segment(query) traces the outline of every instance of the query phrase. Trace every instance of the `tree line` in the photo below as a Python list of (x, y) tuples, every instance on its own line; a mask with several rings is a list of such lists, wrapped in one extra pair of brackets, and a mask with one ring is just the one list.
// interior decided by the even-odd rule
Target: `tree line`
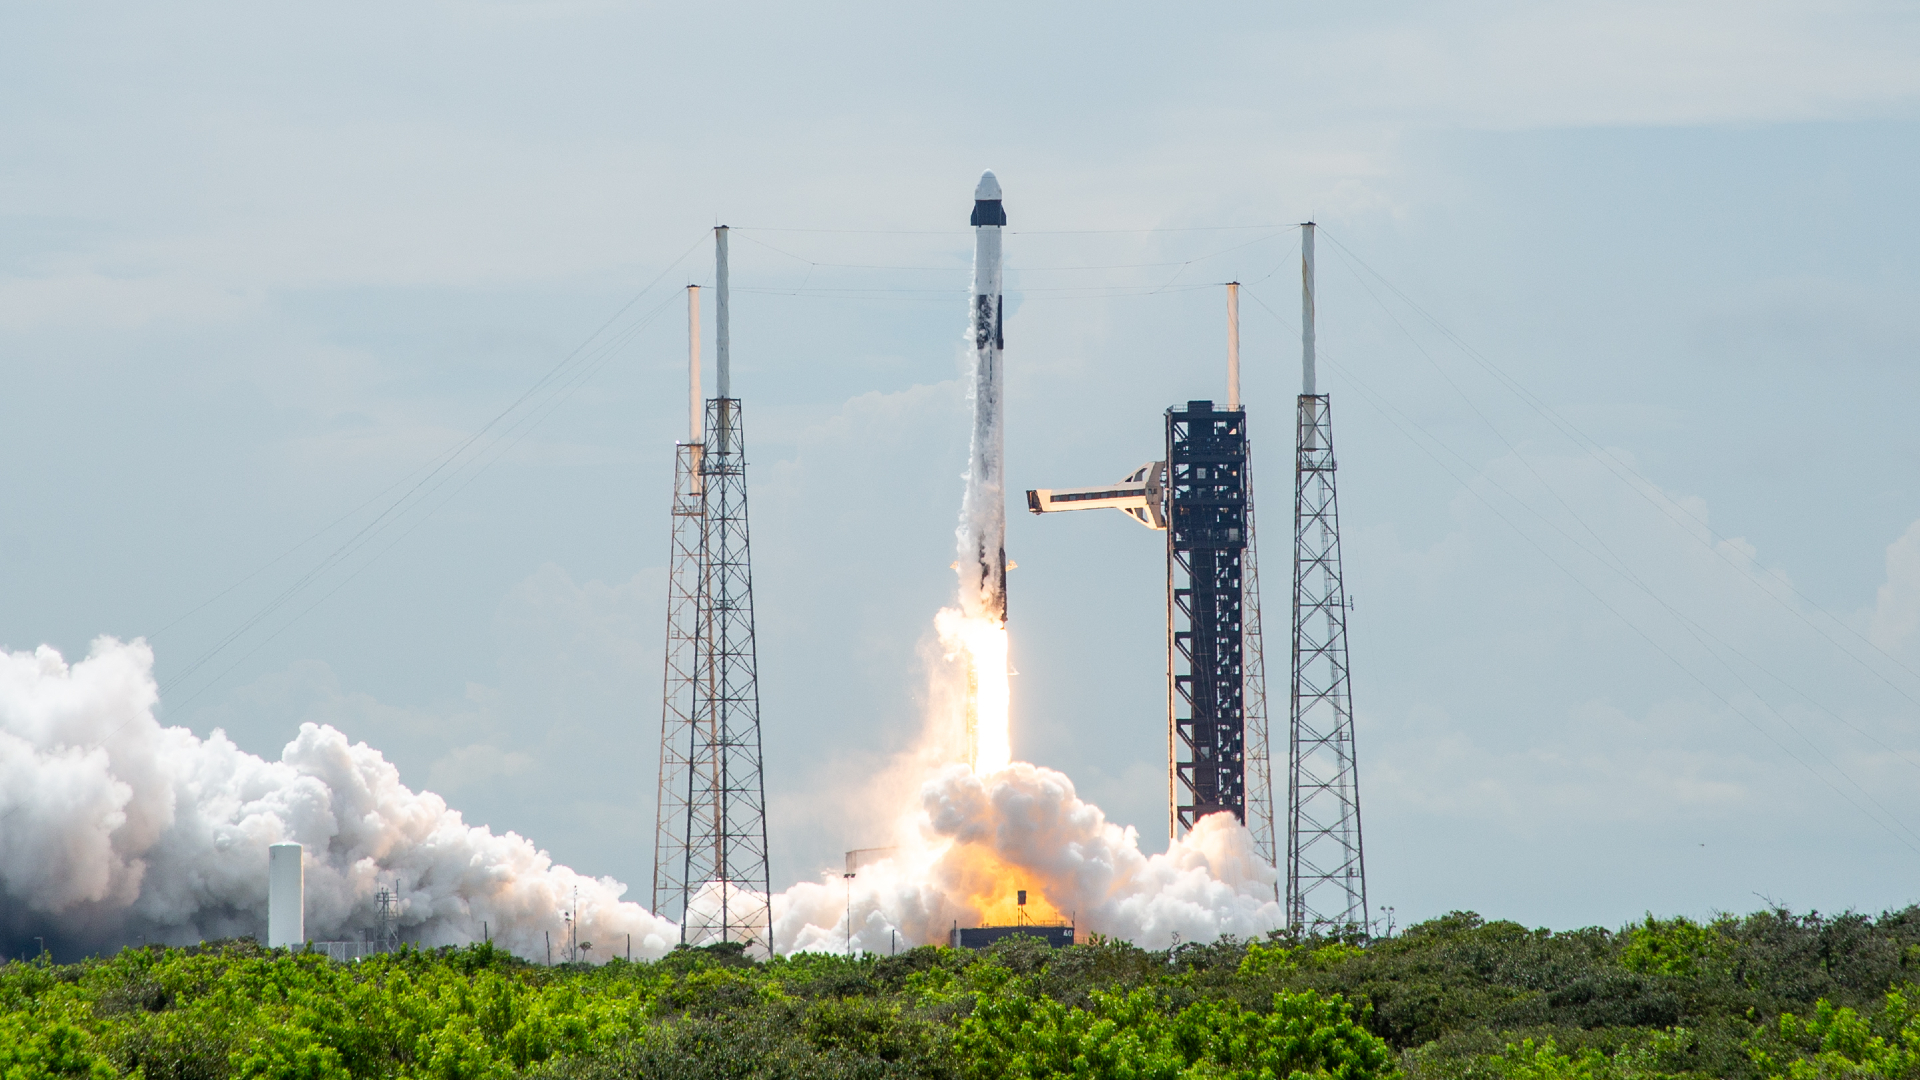
[(1156, 951), (1102, 938), (1057, 951), (1024, 937), (977, 952), (928, 946), (887, 957), (803, 954), (756, 962), (735, 946), (682, 949), (656, 962), (535, 965), (490, 946), (399, 951), (346, 964), (237, 939), (186, 948), (148, 946), (63, 966), (44, 958), (0, 965), (0, 1080), (511, 1080), (720, 1080), (724, 1078), (1113, 1078), (1133, 1080), (1293, 1078), (1479, 1080), (1920, 1077), (1920, 907), (1873, 916), (1768, 911), (1699, 923), (1680, 918), (1555, 933), (1457, 912), (1372, 941), (1336, 935), (1188, 944)]

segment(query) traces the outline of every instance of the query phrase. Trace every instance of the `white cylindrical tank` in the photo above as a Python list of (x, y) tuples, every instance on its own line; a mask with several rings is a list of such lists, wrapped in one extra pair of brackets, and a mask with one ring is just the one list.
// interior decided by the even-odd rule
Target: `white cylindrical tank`
[(297, 948), (304, 944), (304, 881), (302, 847), (299, 843), (275, 843), (269, 847), (269, 903), (267, 945), (271, 948)]

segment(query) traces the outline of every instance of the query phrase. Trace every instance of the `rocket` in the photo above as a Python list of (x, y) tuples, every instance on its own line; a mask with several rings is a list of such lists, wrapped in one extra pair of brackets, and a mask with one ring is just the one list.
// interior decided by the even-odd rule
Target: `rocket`
[(967, 616), (988, 618), (1003, 626), (1007, 616), (1004, 487), (1002, 280), (1002, 229), (1007, 222), (995, 173), (986, 170), (977, 184), (971, 222), (976, 231), (968, 343), (972, 351), (972, 388), (973, 420), (968, 479), (959, 539), (962, 609)]

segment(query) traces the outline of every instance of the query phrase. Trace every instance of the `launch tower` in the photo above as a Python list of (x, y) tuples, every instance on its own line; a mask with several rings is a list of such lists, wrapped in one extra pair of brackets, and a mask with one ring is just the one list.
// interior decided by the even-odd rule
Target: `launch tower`
[(1170, 735), (1176, 740), (1170, 760), (1179, 785), (1171, 793), (1175, 827), (1189, 829), (1207, 814), (1225, 811), (1246, 822), (1244, 674), (1242, 558), (1248, 546), (1246, 469), (1248, 452), (1245, 410), (1215, 409), (1212, 401), (1191, 401), (1166, 413), (1168, 603), (1170, 694)]
[(1092, 508), (1118, 508), (1148, 527), (1166, 532), (1168, 834), (1174, 838), (1210, 813), (1230, 812), (1251, 830), (1257, 853), (1269, 865), (1278, 865), (1271, 778), (1247, 412), (1240, 401), (1238, 283), (1228, 283), (1228, 398), (1224, 409), (1198, 399), (1165, 412), (1165, 458), (1141, 466), (1122, 481), (1092, 488), (1028, 490), (1029, 509), (1035, 514)]
[[(677, 447), (653, 909), (679, 920), (683, 945), (737, 942), (771, 953), (772, 935), (743, 426), (740, 400), (731, 394), (727, 228), (716, 228), (716, 396), (693, 408), (691, 438)], [(700, 400), (697, 291), (690, 289), (690, 378), (692, 403)]]

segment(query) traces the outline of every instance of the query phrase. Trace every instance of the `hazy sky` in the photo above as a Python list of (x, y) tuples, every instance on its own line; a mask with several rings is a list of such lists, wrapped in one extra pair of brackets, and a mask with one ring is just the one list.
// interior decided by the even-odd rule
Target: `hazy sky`
[[(1100, 483), (1156, 457), (1166, 405), (1224, 394), (1223, 290), (1239, 278), (1271, 627), (1285, 628), (1292, 395), (1297, 392), (1297, 221), (1322, 223), (1320, 341), (1339, 454), (1371, 898), (1403, 922), (1461, 907), (1558, 927), (1761, 905), (1876, 909), (1920, 900), (1920, 370), (1920, 214), (1920, 11), (1907, 4), (1718, 3), (1274, 5), (657, 5), (529, 2), (481, 4), (5, 4), (0, 21), (0, 645), (83, 653), (94, 635), (149, 636), (158, 651), (164, 718), (274, 758), (302, 720), (330, 721), (484, 824), (523, 832), (581, 871), (621, 877), (643, 901), (650, 870), (672, 447), (685, 422), (683, 285), (711, 280), (710, 226), (733, 225), (735, 389), (745, 399), (775, 886), (816, 873), (879, 833), (861, 781), (917, 736), (932, 614), (948, 597), (967, 428), (961, 384), (971, 189), (981, 167), (999, 172), (1009, 214), (1009, 473), (1016, 488)], [(1034, 519), (1016, 507), (1009, 534), (1017, 754), (1071, 774), (1082, 794), (1164, 846), (1162, 539), (1114, 512)], [(1287, 642), (1268, 647), (1278, 692)]]

